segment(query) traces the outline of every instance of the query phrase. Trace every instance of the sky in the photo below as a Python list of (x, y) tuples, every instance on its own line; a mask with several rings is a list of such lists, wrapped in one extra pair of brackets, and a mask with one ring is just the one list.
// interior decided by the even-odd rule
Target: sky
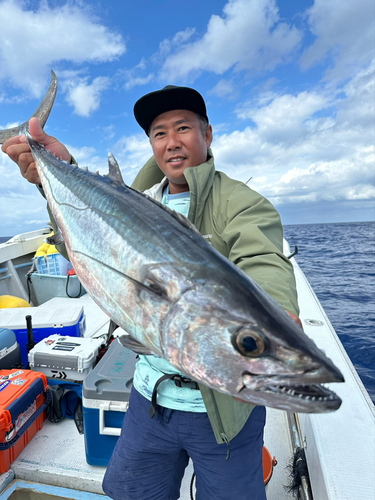
[[(213, 150), (216, 168), (248, 185), (268, 198), (280, 213), (284, 225), (375, 220), (375, 174), (374, 151), (375, 138), (374, 87), (375, 61), (375, 3), (371, 0), (193, 0), (187, 2), (167, 0), (113, 1), (0, 0), (0, 129), (16, 126), (27, 120), (37, 108), (50, 83), (50, 70), (55, 70), (59, 86), (56, 101), (44, 130), (65, 144), (81, 166), (106, 174), (108, 151), (118, 159), (125, 182), (130, 183), (152, 153), (148, 139), (133, 117), (133, 105), (142, 95), (170, 84), (193, 87), (203, 95), (214, 132)], [(48, 219), (44, 198), (20, 174), (17, 165), (0, 152), (0, 236), (9, 236), (44, 227)]]

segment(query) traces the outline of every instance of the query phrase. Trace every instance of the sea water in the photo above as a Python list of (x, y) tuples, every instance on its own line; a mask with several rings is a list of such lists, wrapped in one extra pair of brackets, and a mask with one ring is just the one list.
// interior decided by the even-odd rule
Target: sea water
[(373, 402), (375, 403), (375, 247), (375, 222), (294, 225), (284, 226), (284, 235), (292, 250), (297, 244), (299, 251), (295, 258), (308, 279), (355, 367)]
[[(296, 244), (299, 250), (296, 260), (307, 277), (354, 365), (371, 398), (375, 403), (375, 239), (375, 222), (358, 222), (352, 223), (293, 225), (284, 225), (284, 235), (293, 249)], [(10, 238), (0, 238), (0, 243)]]

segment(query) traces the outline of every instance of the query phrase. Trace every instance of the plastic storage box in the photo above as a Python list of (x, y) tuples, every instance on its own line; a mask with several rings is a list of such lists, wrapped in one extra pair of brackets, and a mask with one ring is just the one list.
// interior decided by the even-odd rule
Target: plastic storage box
[(55, 297), (74, 298), (78, 298), (87, 293), (76, 275), (70, 276), (63, 276), (33, 273), (30, 277), (31, 283), (35, 296), (36, 302), (40, 305)]
[(49, 378), (77, 381), (82, 381), (93, 368), (97, 361), (99, 350), (103, 344), (103, 339), (83, 338), (71, 337), (54, 334), (38, 342), (28, 354), (29, 368), (43, 373)]
[(136, 354), (122, 346), (116, 338), (112, 343), (104, 356), (96, 366), (83, 381), (83, 396), (82, 400), (83, 408), (84, 431), (86, 459), (89, 464), (99, 466), (107, 466), (120, 432), (126, 410), (127, 410), (136, 362)]
[(15, 334), (12, 330), (6, 329), (0, 327), (0, 369), (6, 369), (19, 368), (21, 364), (21, 357), (20, 348)]
[(50, 402), (50, 393), (48, 389), (46, 377), (41, 373), (20, 369), (18, 370), (0, 370), (0, 474), (8, 471), (11, 464), (35, 435), (37, 431), (41, 429), (46, 418), (46, 408)]
[(37, 307), (23, 308), (12, 308), (0, 309), (0, 327), (7, 328), (14, 332), (21, 349), (21, 360), (24, 368), (26, 368), (28, 363), (28, 356), (27, 347), (28, 339), (26, 321), (25, 317), (30, 314), (32, 318), (33, 336), (34, 343), (36, 343), (53, 334), (65, 335), (75, 337), (83, 337), (86, 329), (83, 307), (61, 308), (43, 306), (42, 308)]
[(35, 257), (34, 259), (38, 273), (41, 274), (66, 276), (68, 272), (72, 269), (72, 264), (59, 253), (54, 254), (48, 254), (44, 256)]

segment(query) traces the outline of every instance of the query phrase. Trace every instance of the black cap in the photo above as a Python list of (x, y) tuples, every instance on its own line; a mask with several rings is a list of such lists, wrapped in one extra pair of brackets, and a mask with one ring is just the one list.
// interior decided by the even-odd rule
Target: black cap
[(137, 121), (147, 134), (154, 119), (161, 114), (165, 112), (177, 109), (189, 110), (200, 115), (208, 122), (206, 107), (204, 100), (200, 93), (191, 88), (169, 85), (160, 90), (149, 93), (142, 97), (135, 103), (134, 110), (134, 114)]

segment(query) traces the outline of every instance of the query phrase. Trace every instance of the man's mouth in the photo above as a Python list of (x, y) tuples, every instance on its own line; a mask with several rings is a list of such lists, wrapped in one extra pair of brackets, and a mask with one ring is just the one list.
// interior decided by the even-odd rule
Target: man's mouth
[(168, 162), (175, 163), (177, 163), (185, 160), (187, 158), (180, 156), (178, 157), (173, 157), (169, 159), (168, 158)]

